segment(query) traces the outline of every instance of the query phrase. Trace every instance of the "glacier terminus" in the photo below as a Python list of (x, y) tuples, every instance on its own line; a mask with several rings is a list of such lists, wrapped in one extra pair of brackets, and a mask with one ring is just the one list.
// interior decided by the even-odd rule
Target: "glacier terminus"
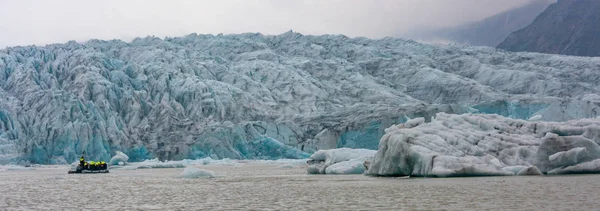
[[(599, 158), (598, 115), (600, 104), (600, 59), (532, 53), (513, 53), (486, 47), (471, 47), (451, 45), (431, 45), (395, 38), (373, 39), (348, 37), (341, 35), (307, 36), (292, 31), (276, 36), (258, 34), (208, 35), (191, 34), (187, 36), (161, 39), (154, 37), (137, 38), (130, 42), (96, 40), (39, 46), (12, 47), (0, 50), (0, 163), (69, 164), (84, 154), (92, 160), (108, 160), (121, 150), (131, 161), (200, 159), (209, 157), (213, 159), (306, 159), (319, 150), (342, 148), (362, 149), (372, 160), (364, 167), (365, 155), (346, 159), (347, 163), (327, 170), (325, 154), (319, 153), (320, 165), (311, 167), (314, 173), (361, 173), (381, 175), (451, 176), (467, 169), (479, 175), (502, 175), (573, 172), (594, 169)], [(392, 162), (404, 162), (406, 168), (399, 168)], [(476, 164), (463, 167), (459, 163)]]

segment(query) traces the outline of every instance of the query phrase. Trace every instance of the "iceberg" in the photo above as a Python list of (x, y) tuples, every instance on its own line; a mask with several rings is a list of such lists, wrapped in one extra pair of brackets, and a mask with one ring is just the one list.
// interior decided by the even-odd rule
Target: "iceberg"
[(498, 176), (585, 173), (595, 173), (600, 172), (600, 118), (575, 120), (564, 122), (529, 121), (509, 118), (498, 115), (484, 114), (454, 114), (438, 113), (429, 123), (395, 125), (386, 129), (386, 134), (381, 140), (379, 149), (370, 162), (366, 174), (377, 176), (453, 177), (462, 176)]
[(91, 160), (109, 160), (118, 150), (130, 156), (128, 162), (139, 162), (150, 159), (169, 160), (198, 159), (208, 157), (215, 159), (304, 159), (320, 149), (361, 148), (376, 150), (386, 128), (420, 117), (429, 118), (437, 113), (462, 114), (466, 113), (495, 114), (517, 119), (544, 121), (563, 121), (596, 117), (599, 110), (600, 59), (531, 53), (513, 53), (491, 48), (429, 45), (406, 40), (389, 38), (381, 39), (351, 38), (341, 35), (306, 36), (292, 31), (274, 36), (250, 33), (226, 35), (192, 35), (160, 39), (156, 37), (137, 38), (130, 42), (115, 40), (93, 40), (41, 46), (21, 46), (0, 49), (0, 163), (24, 163), (55, 164), (73, 161), (84, 153)]
[(111, 165), (122, 165), (126, 164), (129, 159), (129, 156), (128, 156), (124, 153), (120, 151), (116, 151), (115, 155), (111, 158), (108, 164)]
[(363, 174), (366, 169), (365, 165), (364, 164), (366, 160), (370, 158), (371, 157), (360, 157), (358, 158), (354, 158), (347, 161), (343, 161), (329, 166), (325, 169), (325, 174)]
[(377, 151), (373, 150), (363, 149), (339, 148), (338, 149), (320, 150), (311, 155), (307, 163), (308, 165), (307, 172), (311, 174), (362, 174), (365, 170), (364, 163), (374, 155)]
[(520, 176), (533, 175), (542, 175), (542, 173), (538, 168), (534, 166), (530, 166), (530, 167), (525, 168), (517, 172), (516, 175)]

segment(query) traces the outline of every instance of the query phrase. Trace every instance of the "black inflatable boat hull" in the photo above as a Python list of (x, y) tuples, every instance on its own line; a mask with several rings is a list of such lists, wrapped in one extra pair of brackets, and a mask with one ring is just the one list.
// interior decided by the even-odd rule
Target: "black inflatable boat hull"
[(81, 174), (98, 173), (109, 173), (109, 170), (107, 169), (103, 169), (105, 170), (80, 170), (82, 171), (72, 170), (68, 171), (68, 174)]

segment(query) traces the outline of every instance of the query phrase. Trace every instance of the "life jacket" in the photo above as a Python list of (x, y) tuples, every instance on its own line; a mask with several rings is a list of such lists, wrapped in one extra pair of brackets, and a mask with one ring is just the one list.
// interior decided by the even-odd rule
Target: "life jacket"
[(83, 162), (84, 160), (84, 158), (82, 156), (79, 160), (81, 161), (79, 162)]

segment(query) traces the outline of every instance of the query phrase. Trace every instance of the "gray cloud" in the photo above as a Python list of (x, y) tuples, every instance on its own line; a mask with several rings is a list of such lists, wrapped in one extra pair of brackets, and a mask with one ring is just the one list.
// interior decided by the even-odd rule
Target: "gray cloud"
[(423, 27), (433, 28), (451, 26), (482, 19), (514, 7), (525, 4), (531, 0), (209, 0), (125, 0), (82, 1), (78, 0), (18, 0), (0, 0), (0, 47), (19, 45), (58, 43), (70, 40), (84, 41), (92, 38), (103, 39), (120, 39), (129, 40), (135, 37), (151, 35), (162, 37), (167, 36), (179, 36), (195, 32), (202, 34), (257, 32), (265, 34), (279, 34), (291, 29), (304, 34), (344, 34), (352, 37), (359, 36), (378, 38), (400, 34)]

